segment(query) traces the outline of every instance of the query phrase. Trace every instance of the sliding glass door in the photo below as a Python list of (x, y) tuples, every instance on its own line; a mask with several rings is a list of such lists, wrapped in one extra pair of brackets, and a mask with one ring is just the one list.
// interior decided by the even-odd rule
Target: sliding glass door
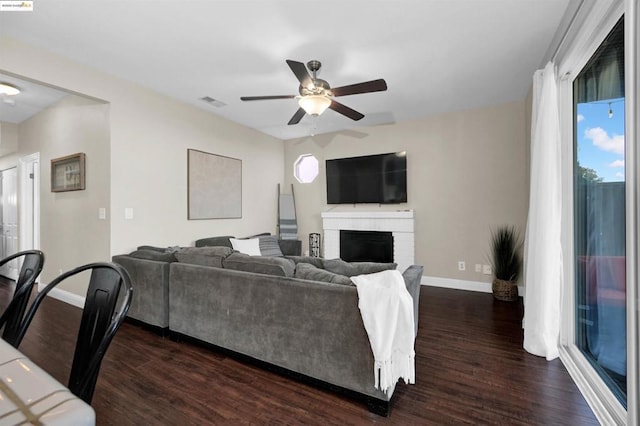
[(575, 323), (575, 344), (621, 404), (627, 407), (626, 253), (625, 204), (625, 153), (624, 20), (622, 17), (573, 81), (574, 117), (574, 161), (573, 165), (574, 193), (574, 219)]

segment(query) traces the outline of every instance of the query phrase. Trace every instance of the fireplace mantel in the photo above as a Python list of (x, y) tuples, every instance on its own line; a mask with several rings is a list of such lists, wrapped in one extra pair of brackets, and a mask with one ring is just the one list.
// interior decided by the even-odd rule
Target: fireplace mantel
[(351, 230), (374, 231), (392, 232), (394, 240), (394, 262), (398, 264), (398, 268), (401, 272), (414, 263), (414, 210), (402, 210), (398, 211), (347, 211), (323, 212), (321, 216), (323, 221), (324, 241), (324, 258), (340, 258), (340, 230)]

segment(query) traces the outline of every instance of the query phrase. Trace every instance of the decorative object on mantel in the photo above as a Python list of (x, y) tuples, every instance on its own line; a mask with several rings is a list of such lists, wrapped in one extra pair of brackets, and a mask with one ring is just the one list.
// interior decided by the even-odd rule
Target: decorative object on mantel
[(85, 155), (83, 152), (63, 157), (57, 158), (51, 160), (51, 192), (60, 192), (81, 190), (85, 190)]
[(522, 256), (521, 251), (523, 242), (519, 233), (514, 226), (504, 226), (504, 225), (491, 232), (490, 249), (491, 247), (491, 263), (495, 277), (492, 284), (492, 291), (495, 299), (503, 301), (515, 301), (518, 297), (518, 289), (517, 284), (522, 268)]
[(309, 255), (312, 257), (320, 257), (320, 237), (321, 237), (319, 233), (310, 233), (309, 236)]
[(236, 218), (242, 218), (242, 164), (241, 160), (200, 151), (188, 148), (188, 220), (203, 219)]

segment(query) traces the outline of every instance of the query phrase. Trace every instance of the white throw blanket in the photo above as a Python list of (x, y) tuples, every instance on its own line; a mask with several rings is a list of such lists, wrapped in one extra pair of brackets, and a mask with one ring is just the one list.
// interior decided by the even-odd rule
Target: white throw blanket
[(414, 350), (415, 332), (414, 323), (413, 300), (406, 288), (404, 279), (398, 270), (388, 270), (382, 272), (351, 277), (357, 288), (359, 299), (359, 307), (365, 328), (369, 338), (374, 358), (374, 367), (375, 387), (387, 393), (392, 389), (401, 377), (408, 384), (415, 384), (415, 354)]

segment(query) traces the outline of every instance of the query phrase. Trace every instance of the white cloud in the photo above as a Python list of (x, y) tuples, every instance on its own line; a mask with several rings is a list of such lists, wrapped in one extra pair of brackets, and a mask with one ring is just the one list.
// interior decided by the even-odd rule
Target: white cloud
[(608, 164), (609, 167), (616, 168), (624, 168), (625, 165), (625, 161), (623, 160), (616, 160)]
[(605, 151), (620, 154), (624, 154), (624, 135), (613, 135), (611, 138), (606, 131), (598, 126), (594, 128), (588, 128), (585, 132), (585, 137), (593, 141), (593, 145)]
[(580, 122), (584, 120), (585, 119), (584, 115), (580, 114), (578, 114), (577, 117), (577, 122)]
[(624, 173), (621, 173), (619, 172), (615, 174), (616, 177), (621, 178), (625, 178), (625, 177)]

